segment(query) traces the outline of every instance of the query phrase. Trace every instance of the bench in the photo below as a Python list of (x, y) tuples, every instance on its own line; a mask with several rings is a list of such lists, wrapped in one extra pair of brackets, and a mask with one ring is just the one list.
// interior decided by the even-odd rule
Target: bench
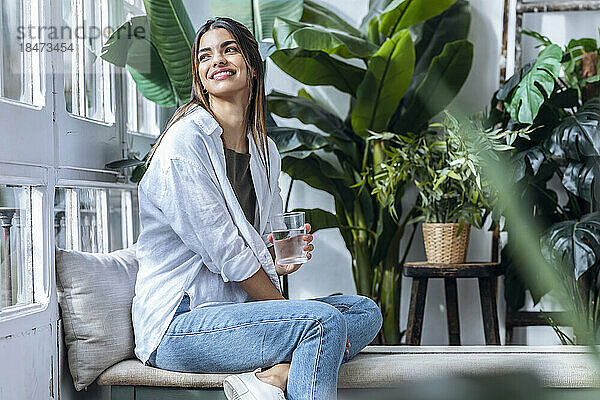
[[(372, 388), (390, 388), (434, 378), (510, 373), (528, 371), (537, 375), (541, 384), (549, 388), (578, 389), (600, 389), (600, 370), (588, 348), (580, 346), (475, 346), (456, 347), (368, 346), (354, 358), (340, 367), (338, 385), (340, 392)], [(179, 400), (188, 399), (208, 400), (225, 399), (222, 389), (222, 381), (228, 374), (197, 374), (166, 371), (143, 365), (140, 361), (131, 359), (120, 362), (104, 371), (97, 380), (98, 385), (111, 387), (111, 400), (149, 400), (160, 399)]]

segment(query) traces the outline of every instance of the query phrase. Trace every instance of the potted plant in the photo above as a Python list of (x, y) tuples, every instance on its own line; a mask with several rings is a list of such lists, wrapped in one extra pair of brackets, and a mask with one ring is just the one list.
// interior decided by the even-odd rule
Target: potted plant
[(504, 151), (512, 148), (506, 141), (506, 132), (483, 130), (475, 120), (460, 121), (446, 111), (443, 122), (429, 125), (429, 129), (419, 134), (409, 133), (400, 135), (389, 133), (371, 135), (373, 146), (380, 147), (386, 156), (384, 163), (375, 170), (366, 169), (365, 175), (372, 183), (373, 190), (382, 204), (390, 208), (392, 214), (397, 218), (397, 200), (396, 191), (405, 182), (413, 182), (419, 192), (411, 222), (422, 222), (424, 242), (428, 262), (437, 263), (465, 263), (471, 225), (480, 229), (491, 208), (487, 200), (489, 196), (489, 187), (482, 178), (479, 153), (491, 147), (495, 151)]

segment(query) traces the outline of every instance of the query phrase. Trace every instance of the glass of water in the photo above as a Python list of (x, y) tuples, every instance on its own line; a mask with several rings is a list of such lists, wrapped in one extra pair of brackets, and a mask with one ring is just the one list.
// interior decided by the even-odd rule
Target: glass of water
[(307, 255), (303, 248), (305, 243), (303, 237), (305, 234), (305, 212), (290, 212), (272, 216), (270, 220), (271, 231), (275, 248), (276, 260), (279, 265), (298, 264), (304, 263), (308, 261)]

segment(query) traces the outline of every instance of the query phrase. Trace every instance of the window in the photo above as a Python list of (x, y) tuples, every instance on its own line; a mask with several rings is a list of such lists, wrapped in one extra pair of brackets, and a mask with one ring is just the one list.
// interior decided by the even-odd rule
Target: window
[(111, 30), (109, 14), (109, 0), (64, 0), (63, 5), (63, 11), (64, 23), (69, 27), (73, 50), (64, 52), (64, 88), (67, 111), (73, 114), (91, 119), (108, 123), (115, 123), (114, 108), (113, 81), (111, 73), (112, 69), (111, 65), (99, 57), (103, 43), (109, 35)]
[(43, 272), (43, 258), (39, 241), (42, 234), (42, 205), (43, 191), (35, 187), (23, 186), (0, 185), (0, 274), (1, 310), (17, 306), (21, 306), (44, 301), (46, 294)]
[(40, 20), (40, 9), (38, 0), (12, 0), (0, 2), (0, 97), (34, 105), (42, 106), (44, 102), (41, 85), (41, 67), (40, 52), (31, 49), (39, 46), (39, 38), (35, 31), (27, 28), (32, 27), (37, 27)]
[[(130, 133), (153, 137), (157, 137), (161, 132), (169, 118), (175, 112), (175, 107), (169, 108), (162, 107), (142, 96), (136, 86), (135, 82), (129, 73), (126, 73), (125, 84), (127, 96), (127, 131)], [(129, 0), (124, 4), (126, 19), (128, 21), (131, 17), (139, 15), (145, 15), (145, 11), (144, 6), (141, 0)]]
[(55, 196), (54, 221), (56, 244), (60, 248), (99, 253), (104, 253), (131, 246), (137, 239), (139, 232), (139, 221), (137, 201), (137, 193), (135, 189), (75, 188), (57, 188)]

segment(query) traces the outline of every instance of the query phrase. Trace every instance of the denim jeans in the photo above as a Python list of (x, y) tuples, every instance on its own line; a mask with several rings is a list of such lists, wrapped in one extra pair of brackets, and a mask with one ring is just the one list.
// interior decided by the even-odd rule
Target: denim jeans
[[(337, 380), (340, 364), (348, 361), (373, 340), (381, 328), (383, 319), (377, 304), (367, 297), (356, 295), (337, 295), (307, 300), (272, 300), (210, 306), (189, 310), (189, 298), (186, 294), (158, 347), (151, 355), (148, 364), (162, 369), (184, 372), (209, 373), (237, 373), (268, 368), (276, 364), (286, 362), (290, 363), (287, 387), (287, 399), (292, 400), (335, 400), (337, 396)], [(345, 354), (346, 339), (350, 340), (349, 354)]]

